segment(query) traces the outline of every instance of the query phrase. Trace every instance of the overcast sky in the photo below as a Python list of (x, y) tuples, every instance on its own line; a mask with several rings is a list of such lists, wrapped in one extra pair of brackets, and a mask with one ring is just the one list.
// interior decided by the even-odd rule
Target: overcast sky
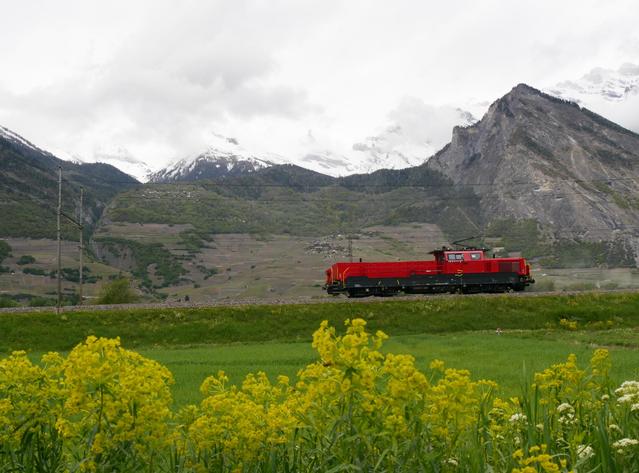
[(333, 0), (230, 0), (226, 1), (102, 0), (0, 0), (0, 123), (43, 147), (88, 157), (122, 148), (155, 167), (204, 148), (213, 132), (235, 137), (248, 149), (296, 156), (316, 147), (347, 153), (353, 144), (386, 128), (410, 104), (411, 123), (415, 122), (415, 110), (434, 110), (451, 105), (479, 109), (522, 82), (541, 88), (580, 77), (595, 67), (618, 68), (625, 62), (639, 64), (639, 2), (635, 0), (515, 1)]

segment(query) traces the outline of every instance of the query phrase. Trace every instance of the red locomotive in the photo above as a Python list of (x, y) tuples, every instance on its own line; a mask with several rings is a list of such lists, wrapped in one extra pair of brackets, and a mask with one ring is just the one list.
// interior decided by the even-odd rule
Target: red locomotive
[(446, 247), (430, 252), (436, 258), (432, 261), (374, 262), (341, 262), (333, 264), (326, 272), (326, 291), (331, 295), (346, 294), (351, 297), (386, 296), (396, 295), (402, 292), (408, 294), (449, 293), (465, 293), (523, 291), (525, 287), (534, 282), (530, 274), (530, 267), (524, 258), (497, 258), (486, 256), (487, 248), (466, 247), (458, 250)]

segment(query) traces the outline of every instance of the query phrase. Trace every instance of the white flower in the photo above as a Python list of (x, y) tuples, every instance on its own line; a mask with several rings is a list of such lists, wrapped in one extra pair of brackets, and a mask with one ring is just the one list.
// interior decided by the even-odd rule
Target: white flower
[(616, 424), (610, 424), (609, 427), (609, 429), (611, 432), (614, 431), (621, 433), (621, 431), (620, 427)]
[(594, 452), (593, 448), (589, 445), (578, 445), (577, 450), (577, 454), (578, 458), (580, 461), (584, 461), (594, 456)]
[(521, 413), (516, 413), (512, 415), (509, 420), (511, 423), (515, 423), (521, 421), (521, 422), (525, 422), (527, 419), (526, 415), (525, 415)]
[(622, 390), (633, 390), (638, 391), (639, 389), (639, 381), (631, 380), (627, 381), (624, 381), (621, 385), (615, 392)]
[(634, 404), (639, 403), (639, 381), (624, 381), (618, 389), (615, 390), (615, 394), (619, 397), (617, 401), (621, 404)]
[(562, 416), (558, 419), (560, 424), (567, 426), (575, 423), (576, 421), (573, 415), (572, 414), (568, 414), (570, 415)]
[(561, 403), (557, 408), (558, 413), (559, 412), (560, 416), (558, 420), (562, 424), (566, 425), (574, 423), (574, 410), (573, 406), (568, 403)]
[(618, 454), (623, 454), (627, 448), (632, 447), (639, 445), (639, 440), (627, 438), (624, 438), (617, 441), (612, 444), (612, 447), (616, 449)]
[(613, 443), (613, 447), (616, 448), (623, 448), (629, 446), (639, 445), (639, 440), (628, 438), (623, 438)]
[(450, 465), (455, 467), (458, 466), (458, 460), (452, 457), (446, 460), (446, 464)]
[(574, 408), (568, 403), (561, 403), (557, 408), (557, 410), (560, 414), (566, 411), (573, 412), (574, 412)]

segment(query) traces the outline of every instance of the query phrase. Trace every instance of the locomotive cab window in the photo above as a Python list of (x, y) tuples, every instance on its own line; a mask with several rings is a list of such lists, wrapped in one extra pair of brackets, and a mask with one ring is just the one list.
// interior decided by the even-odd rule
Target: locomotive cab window
[(471, 253), (470, 258), (471, 256), (471, 260), (476, 261), (481, 259), (481, 254), (479, 253)]
[(447, 256), (448, 261), (458, 262), (464, 260), (463, 254), (459, 253), (449, 253)]

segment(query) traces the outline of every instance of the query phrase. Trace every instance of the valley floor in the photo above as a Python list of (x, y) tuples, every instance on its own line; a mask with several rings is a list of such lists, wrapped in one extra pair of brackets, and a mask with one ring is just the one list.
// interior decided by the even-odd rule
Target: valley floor
[[(94, 239), (121, 238), (146, 245), (161, 244), (184, 270), (178, 281), (164, 288), (160, 270), (153, 263), (148, 266), (148, 278), (155, 287), (153, 293), (141, 292), (143, 302), (164, 299), (168, 302), (188, 301), (205, 304), (222, 301), (245, 300), (265, 301), (298, 298), (327, 298), (322, 288), (325, 269), (335, 262), (349, 260), (349, 240), (346, 235), (328, 235), (320, 238), (286, 235), (219, 234), (195, 250), (186, 248), (183, 235), (191, 229), (189, 225), (135, 224), (108, 224), (101, 227)], [(0, 296), (14, 297), (22, 295), (21, 304), (27, 305), (33, 297), (45, 297), (51, 302), (55, 296), (56, 280), (52, 275), (56, 268), (56, 242), (51, 240), (17, 239), (6, 239), (12, 249), (12, 256), (4, 260), (3, 265), (9, 272), (0, 273)], [(389, 261), (430, 259), (428, 252), (447, 243), (438, 226), (416, 223), (393, 226), (377, 226), (364, 229), (350, 241), (354, 260), (361, 258), (365, 261)], [(537, 282), (530, 290), (537, 291), (639, 288), (639, 270), (630, 268), (611, 268), (547, 269), (533, 265), (533, 274)], [(83, 286), (87, 304), (96, 300), (102, 286), (118, 275), (129, 277), (140, 283), (132, 274), (136, 270), (131, 254), (105, 257), (94, 242), (92, 250), (95, 257), (85, 257), (86, 276), (91, 279)], [(79, 262), (78, 243), (64, 241), (62, 267), (76, 272)], [(72, 280), (64, 279), (63, 293), (71, 295), (77, 292), (79, 286)], [(34, 256), (34, 263), (18, 265), (22, 256)]]

